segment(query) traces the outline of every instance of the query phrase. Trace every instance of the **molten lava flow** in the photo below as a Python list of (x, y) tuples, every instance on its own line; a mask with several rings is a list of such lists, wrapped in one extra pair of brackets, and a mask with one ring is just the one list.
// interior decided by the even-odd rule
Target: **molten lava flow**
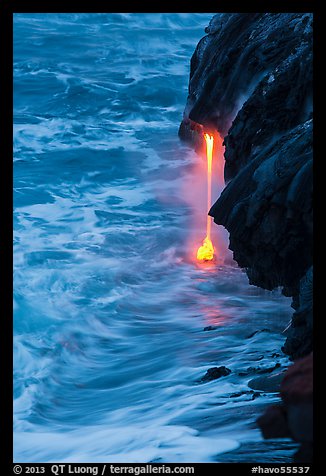
[(207, 235), (203, 242), (203, 245), (198, 248), (197, 254), (197, 258), (198, 260), (202, 260), (209, 261), (213, 259), (214, 255), (214, 248), (212, 242), (208, 236)]
[(203, 242), (203, 245), (198, 248), (197, 255), (197, 260), (211, 261), (214, 256), (214, 247), (211, 240), (211, 218), (208, 214), (208, 212), (211, 207), (211, 197), (212, 175), (212, 161), (213, 149), (214, 137), (209, 135), (210, 134), (205, 133), (204, 136), (206, 143), (207, 167), (207, 215), (206, 232), (206, 236)]

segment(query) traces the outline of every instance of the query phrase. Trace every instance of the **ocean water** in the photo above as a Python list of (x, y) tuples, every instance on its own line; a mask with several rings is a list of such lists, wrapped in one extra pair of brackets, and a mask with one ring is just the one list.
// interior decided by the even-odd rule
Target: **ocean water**
[[(289, 363), (280, 350), (291, 312), (289, 299), (250, 286), (246, 276), (230, 259), (205, 266), (193, 261), (193, 246), (204, 238), (205, 200), (202, 196), (205, 179), (196, 172), (203, 158), (179, 141), (177, 133), (186, 99), (191, 56), (212, 14), (114, 14), (16, 14), (14, 18), (14, 461), (21, 462), (186, 462), (251, 461), (264, 453), (264, 462), (290, 461), (294, 446), (288, 441), (264, 442), (254, 422), (268, 404), (277, 400), (277, 394), (260, 392), (253, 398), (247, 383), (263, 369), (279, 364), (281, 369)], [(230, 369), (232, 374), (204, 384), (200, 380), (209, 368), (224, 365)], [(213, 224), (216, 239), (226, 233)]]

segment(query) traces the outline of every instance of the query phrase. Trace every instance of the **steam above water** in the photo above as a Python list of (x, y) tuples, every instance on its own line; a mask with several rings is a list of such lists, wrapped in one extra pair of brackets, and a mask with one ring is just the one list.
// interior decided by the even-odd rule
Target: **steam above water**
[[(188, 258), (194, 249), (186, 237), (202, 240), (201, 225), (196, 218), (201, 208), (201, 179), (195, 171), (202, 159), (178, 141), (177, 132), (187, 94), (189, 59), (211, 16), (207, 14), (132, 14), (16, 14), (14, 34), (14, 146), (15, 150), (14, 281), (14, 371), (14, 457), (16, 462), (198, 462), (219, 461), (219, 455), (249, 442), (269, 448), (252, 424), (264, 406), (277, 399), (274, 394), (231, 396), (249, 390), (247, 384), (254, 375), (237, 375), (251, 366), (266, 368), (277, 362), (285, 366), (287, 358), (276, 356), (284, 339), (281, 333), (291, 315), (288, 299), (249, 286), (245, 274), (234, 266), (200, 267)], [(231, 374), (216, 381), (199, 383), (208, 368), (221, 365), (231, 368)], [(292, 454), (286, 442), (278, 458), (288, 462)], [(214, 224), (211, 233), (219, 233)]]

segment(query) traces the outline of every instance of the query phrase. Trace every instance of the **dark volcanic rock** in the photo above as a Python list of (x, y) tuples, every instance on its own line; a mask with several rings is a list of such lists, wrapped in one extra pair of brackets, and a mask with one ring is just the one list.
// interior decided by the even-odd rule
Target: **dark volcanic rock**
[[(251, 128), (260, 134), (274, 135), (295, 123), (294, 116), (308, 116), (311, 107), (312, 33), (312, 15), (296, 13), (233, 13), (215, 14), (206, 30), (207, 35), (201, 39), (191, 59), (190, 72), (189, 91), (182, 129), (191, 121), (217, 130), (224, 135), (229, 131), (232, 121), (245, 101), (254, 108), (260, 106), (258, 112), (243, 108), (242, 113), (250, 123)], [(245, 149), (251, 148), (250, 139), (259, 137), (249, 136), (246, 129), (241, 143), (246, 145)], [(286, 89), (278, 90), (279, 78), (284, 76)], [(287, 77), (289, 69), (297, 81), (287, 84)], [(251, 112), (259, 116), (259, 122), (253, 117), (248, 117)], [(268, 122), (259, 132), (263, 118)], [(274, 101), (273, 110), (268, 110), (269, 103)], [(254, 91), (260, 88), (260, 95)], [(240, 161), (247, 158), (240, 156)], [(283, 93), (279, 98), (278, 93)]]
[(287, 370), (281, 383), (280, 392), (282, 400), (282, 405), (269, 407), (263, 415), (258, 418), (257, 422), (260, 427), (265, 438), (276, 438), (290, 436), (296, 441), (301, 443), (301, 447), (295, 457), (295, 462), (311, 462), (312, 458), (313, 426), (313, 358), (312, 354), (299, 360)]
[(305, 403), (310, 401), (313, 388), (313, 354), (310, 354), (309, 356), (299, 361), (293, 365), (287, 370), (285, 378), (283, 379), (282, 388), (282, 398), (287, 403)]
[(202, 382), (206, 382), (220, 378), (220, 377), (229, 375), (231, 372), (232, 371), (224, 366), (220, 366), (222, 367), (215, 367), (208, 369), (206, 373), (201, 379)]
[(310, 462), (312, 462), (313, 458), (313, 446), (312, 442), (308, 442), (306, 443), (302, 443), (299, 449), (295, 454), (293, 459), (294, 463), (300, 464)]
[(234, 393), (230, 395), (230, 398), (236, 398), (240, 397), (244, 395), (247, 395), (251, 396), (251, 400), (254, 400), (261, 395), (261, 392), (256, 392), (252, 390), (248, 391), (243, 391)]
[[(225, 13), (215, 15), (206, 29), (207, 35), (200, 40), (191, 60), (189, 93), (183, 119), (179, 131), (180, 138), (189, 142), (198, 150), (203, 140), (203, 132), (217, 131), (224, 137), (225, 153), (224, 175), (227, 185), (209, 213), (217, 224), (224, 226), (231, 233), (229, 246), (238, 265), (246, 270), (251, 284), (270, 290), (281, 287), (284, 295), (292, 297), (293, 318), (286, 332), (287, 339), (282, 350), (293, 359), (309, 356), (299, 360), (284, 374), (257, 377), (248, 383), (253, 389), (276, 392), (279, 388), (283, 404), (269, 408), (258, 421), (265, 438), (291, 437), (302, 445), (294, 458), (296, 463), (310, 463), (312, 459), (312, 349), (313, 312), (312, 299), (313, 278), (312, 255), (312, 131), (312, 13)], [(212, 380), (215, 369), (210, 369), (202, 380)]]
[(283, 350), (294, 359), (308, 354), (312, 349), (312, 91), (312, 13), (226, 13), (214, 15), (206, 31), (207, 35), (200, 41), (191, 60), (189, 93), (182, 123), (179, 132), (180, 137), (193, 143), (197, 149), (203, 130), (217, 130), (224, 136), (225, 152), (225, 178), (228, 184), (209, 212), (216, 223), (225, 227), (230, 232), (230, 245), (234, 259), (247, 273), (251, 284), (270, 290), (280, 286), (284, 294), (293, 297), (294, 316)]
[(282, 381), (284, 374), (284, 372), (280, 372), (278, 373), (273, 375), (267, 376), (262, 376), (254, 378), (248, 382), (248, 386), (253, 389), (255, 390), (259, 390), (267, 392), (273, 392), (271, 393), (278, 392), (280, 389), (281, 381)]
[[(224, 190), (219, 199), (210, 210), (215, 222), (224, 225), (230, 233), (230, 247), (234, 252), (234, 258), (240, 266), (246, 268), (250, 283), (271, 290), (281, 285), (297, 294), (300, 280), (312, 264), (312, 233), (302, 209), (295, 209), (289, 199), (295, 172), (306, 164), (307, 156), (311, 161), (312, 149), (312, 121), (307, 121), (268, 146), (237, 174)], [(303, 191), (307, 196), (306, 206), (312, 211), (311, 185)]]
[(257, 422), (260, 427), (262, 431), (263, 437), (267, 439), (272, 438), (281, 438), (290, 437), (290, 434), (287, 423), (286, 413), (282, 405), (274, 405), (270, 406), (262, 416), (258, 418)]
[(313, 333), (313, 300), (312, 296), (313, 290), (313, 269), (311, 266), (300, 281), (299, 290), (299, 294), (294, 302), (293, 306), (296, 310), (292, 319), (292, 324), (287, 333), (288, 335), (286, 342), (282, 349), (285, 353), (290, 355), (295, 359), (306, 355), (312, 351)]

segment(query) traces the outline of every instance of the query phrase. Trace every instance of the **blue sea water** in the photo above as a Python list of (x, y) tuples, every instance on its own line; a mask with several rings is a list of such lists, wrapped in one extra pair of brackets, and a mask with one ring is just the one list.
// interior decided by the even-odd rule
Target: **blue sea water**
[[(249, 285), (245, 274), (232, 264), (205, 268), (185, 259), (188, 235), (193, 228), (192, 209), (181, 191), (199, 157), (176, 136), (186, 99), (191, 56), (212, 14), (16, 14), (14, 18), (14, 458), (16, 462), (189, 462), (229, 461), (251, 461), (254, 453), (265, 454), (265, 461), (290, 461), (294, 446), (285, 439), (276, 445), (263, 441), (254, 421), (266, 406), (279, 398), (274, 393), (262, 393), (254, 400), (249, 392), (248, 381), (256, 375), (254, 370), (240, 376), (249, 367), (287, 366), (287, 359), (280, 351), (291, 312), (289, 300), (277, 293), (268, 293)], [(208, 368), (223, 365), (231, 369), (231, 375), (206, 383), (199, 382)]]

